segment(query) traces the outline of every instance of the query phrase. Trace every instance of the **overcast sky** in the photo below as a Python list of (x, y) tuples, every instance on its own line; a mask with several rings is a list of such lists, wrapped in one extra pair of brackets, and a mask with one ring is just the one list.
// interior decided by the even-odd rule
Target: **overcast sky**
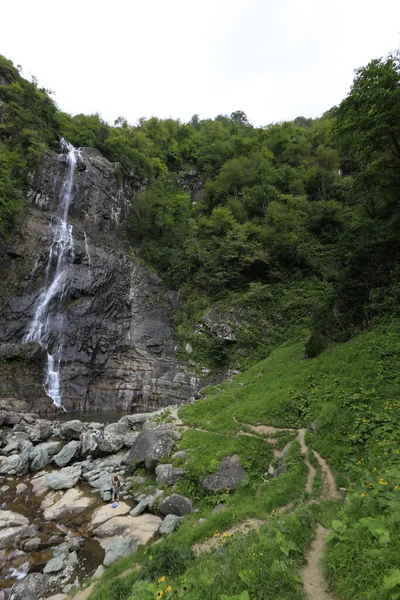
[(243, 109), (253, 124), (260, 125), (294, 118), (299, 115), (317, 117), (341, 100), (349, 91), (354, 69), (399, 47), (400, 37), (400, 0), (218, 0), (83, 0), (11, 0), (1, 7), (0, 53), (23, 67), (24, 76), (36, 75), (41, 85), (54, 91), (56, 101), (61, 109), (74, 114), (99, 112), (110, 124), (121, 115), (134, 125), (141, 116), (174, 117), (186, 122), (196, 112), (202, 119)]

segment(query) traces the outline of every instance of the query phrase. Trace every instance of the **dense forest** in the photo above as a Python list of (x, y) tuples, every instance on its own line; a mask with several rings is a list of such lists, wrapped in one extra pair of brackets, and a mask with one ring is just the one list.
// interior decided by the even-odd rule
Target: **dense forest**
[[(276, 344), (312, 329), (304, 354), (314, 357), (331, 342), (344, 340), (386, 314), (398, 312), (400, 296), (400, 216), (399, 212), (400, 160), (400, 56), (394, 53), (385, 59), (377, 59), (357, 70), (348, 97), (317, 119), (298, 117), (292, 122), (277, 123), (258, 128), (252, 126), (243, 111), (202, 120), (195, 114), (187, 124), (173, 119), (143, 118), (134, 126), (121, 117), (111, 127), (98, 114), (69, 116), (58, 109), (47, 90), (40, 88), (36, 80), (26, 81), (9, 60), (0, 56), (0, 244), (5, 244), (26, 211), (26, 195), (31, 177), (47, 149), (58, 150), (60, 136), (77, 146), (94, 146), (117, 165), (120, 183), (131, 195), (130, 213), (124, 233), (133, 253), (155, 269), (169, 288), (182, 289), (186, 302), (175, 318), (187, 360), (212, 368), (243, 367), (266, 356)], [(220, 324), (233, 334), (226, 336), (218, 335)]]

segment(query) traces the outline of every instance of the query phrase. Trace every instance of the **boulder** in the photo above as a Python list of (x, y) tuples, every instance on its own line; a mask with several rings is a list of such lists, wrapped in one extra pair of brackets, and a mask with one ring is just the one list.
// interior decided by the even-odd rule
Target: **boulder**
[(138, 547), (138, 542), (137, 538), (128, 538), (116, 541), (109, 546), (106, 550), (105, 557), (103, 563), (105, 566), (109, 566), (115, 562), (120, 559), (128, 556), (136, 552)]
[(152, 498), (152, 496), (144, 496), (146, 497), (140, 500), (140, 501), (135, 508), (130, 511), (129, 512), (130, 515), (134, 517), (141, 515), (148, 507), (150, 502)]
[(99, 489), (102, 496), (104, 492), (110, 492), (112, 485), (112, 474), (107, 472), (100, 475), (96, 475), (96, 476), (88, 480), (89, 485), (97, 489)]
[(36, 446), (31, 449), (30, 453), (30, 457), (31, 461), (30, 468), (31, 471), (41, 471), (49, 464), (50, 460), (49, 456), (46, 449), (40, 446)]
[(140, 432), (136, 431), (131, 431), (124, 436), (123, 440), (124, 446), (130, 448), (134, 443), (136, 441), (140, 434)]
[(63, 423), (60, 430), (60, 434), (63, 439), (70, 440), (79, 440), (79, 439), (84, 427), (82, 422), (78, 420), (71, 420)]
[(127, 415), (123, 417), (119, 420), (119, 423), (128, 424), (131, 429), (139, 429), (146, 421), (154, 416), (153, 413), (139, 413), (137, 414)]
[(30, 573), (23, 579), (19, 581), (12, 587), (9, 600), (36, 600), (45, 592), (48, 584), (48, 577), (41, 573)]
[[(95, 501), (93, 498), (85, 496), (83, 492), (77, 489), (70, 489), (64, 493), (60, 499), (53, 504), (44, 508), (43, 516), (45, 520), (50, 521), (77, 514), (82, 512)], [(43, 502), (42, 504), (42, 510), (43, 508)]]
[(186, 451), (182, 450), (174, 453), (171, 457), (173, 459), (183, 459), (187, 458), (188, 454)]
[(24, 543), (23, 547), (24, 551), (29, 553), (34, 551), (38, 549), (41, 543), (41, 539), (39, 537), (35, 537), (33, 538), (28, 540)]
[(191, 500), (181, 495), (177, 494), (173, 494), (164, 499), (160, 506), (160, 510), (161, 514), (166, 515), (172, 514), (178, 516), (182, 516), (193, 512), (193, 505)]
[(49, 456), (53, 456), (59, 452), (62, 448), (64, 443), (61, 441), (46, 441), (48, 442), (43, 442), (37, 445), (36, 448), (42, 448), (46, 450)]
[(113, 454), (119, 451), (123, 447), (124, 443), (124, 436), (130, 432), (130, 428), (128, 424), (118, 422), (107, 425), (98, 439), (99, 451), (104, 454)]
[(11, 527), (26, 526), (29, 522), (28, 518), (18, 513), (7, 510), (0, 510), (0, 529)]
[(146, 544), (154, 535), (158, 530), (162, 522), (160, 517), (150, 514), (143, 514), (137, 517), (127, 516), (114, 517), (105, 522), (99, 527), (93, 531), (93, 535), (98, 536), (102, 548), (107, 548), (114, 540), (119, 538), (134, 537), (137, 539), (139, 544)]
[(130, 510), (130, 506), (124, 502), (120, 502), (116, 508), (112, 508), (109, 504), (102, 506), (95, 511), (92, 516), (88, 527), (93, 527), (101, 524), (115, 517), (120, 516), (126, 515)]
[(207, 491), (212, 492), (216, 492), (231, 491), (235, 490), (246, 474), (245, 470), (241, 467), (239, 455), (232, 455), (222, 459), (218, 471), (205, 478), (202, 483), (202, 487)]
[(168, 456), (173, 448), (176, 438), (174, 430), (167, 426), (162, 425), (158, 427), (149, 427), (142, 430), (129, 451), (124, 458), (124, 462), (128, 467), (132, 471), (140, 465), (144, 463), (147, 469), (153, 471), (157, 465), (161, 457)]
[(2, 413), (3, 422), (2, 424), (6, 426), (11, 427), (20, 423), (21, 419), (21, 416), (16, 413), (10, 412), (5, 412), (7, 413)]
[(65, 445), (53, 458), (53, 460), (59, 467), (63, 467), (67, 465), (74, 457), (78, 452), (80, 448), (80, 441), (71, 441)]
[(176, 483), (180, 479), (185, 475), (185, 469), (180, 468), (176, 468), (171, 464), (159, 464), (155, 470), (157, 483), (161, 485), (172, 485)]
[(105, 569), (103, 565), (99, 565), (96, 570), (91, 577), (92, 580), (100, 579), (103, 575), (105, 571)]
[(89, 456), (93, 456), (97, 454), (99, 447), (98, 439), (92, 431), (87, 431), (82, 433), (80, 437), (81, 447), (81, 451), (80, 449), (81, 456), (85, 458)]
[(15, 440), (13, 440), (8, 443), (5, 447), (1, 449), (1, 454), (6, 456), (17, 453), (19, 450), (19, 441)]
[(3, 458), (0, 464), (0, 474), (9, 475), (16, 475), (18, 472), (19, 463), (20, 459), (20, 455), (16, 454)]
[(28, 441), (24, 441), (20, 443), (21, 452), (19, 456), (19, 459), (17, 475), (25, 475), (29, 472), (30, 464), (31, 450), (32, 452), (33, 447), (32, 443)]
[(46, 483), (49, 489), (53, 489), (57, 490), (64, 489), (69, 489), (75, 486), (81, 477), (82, 469), (81, 465), (79, 463), (72, 466), (62, 468), (60, 471), (51, 473), (46, 476)]
[(16, 487), (16, 493), (17, 495), (23, 492), (27, 489), (27, 485), (23, 483), (19, 483)]
[(162, 524), (159, 529), (160, 534), (169, 534), (173, 532), (174, 530), (178, 528), (181, 520), (181, 517), (178, 516), (174, 514), (167, 514)]
[(50, 560), (48, 561), (43, 570), (43, 573), (49, 574), (61, 571), (67, 566), (68, 550), (59, 553)]
[(34, 423), (35, 424), (27, 429), (31, 441), (35, 443), (42, 442), (46, 440), (53, 435), (53, 423), (50, 421), (42, 419), (39, 419)]

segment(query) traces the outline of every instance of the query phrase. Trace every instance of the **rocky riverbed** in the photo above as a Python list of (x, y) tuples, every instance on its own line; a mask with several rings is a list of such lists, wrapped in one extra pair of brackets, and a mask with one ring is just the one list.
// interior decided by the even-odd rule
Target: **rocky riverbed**
[[(0, 411), (0, 599), (20, 600), (50, 597), (53, 593), (79, 588), (85, 578), (99, 576), (105, 568), (120, 558), (133, 553), (138, 547), (174, 530), (183, 516), (194, 510), (190, 500), (173, 492), (173, 485), (185, 474), (185, 469), (159, 463), (160, 459), (174, 455), (180, 435), (174, 424), (162, 422), (169, 413), (164, 409), (155, 413), (125, 415), (117, 423), (103, 424), (94, 422), (84, 423), (77, 419), (62, 422), (41, 419), (37, 415)], [(117, 507), (113, 508), (111, 502), (112, 475), (118, 475), (121, 482), (121, 499)], [(153, 473), (151, 485), (148, 480), (144, 473)], [(138, 475), (135, 470), (145, 467), (146, 471)]]

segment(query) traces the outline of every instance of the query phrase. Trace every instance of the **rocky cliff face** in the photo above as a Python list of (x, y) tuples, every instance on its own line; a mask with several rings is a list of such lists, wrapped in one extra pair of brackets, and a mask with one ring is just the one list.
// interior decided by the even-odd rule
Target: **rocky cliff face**
[[(62, 315), (53, 316), (52, 330), (63, 329), (63, 346), (61, 366), (61, 380), (64, 406), (68, 409), (153, 409), (160, 406), (187, 400), (194, 392), (198, 382), (191, 377), (176, 355), (172, 321), (173, 311), (180, 303), (179, 293), (163, 291), (157, 278), (131, 257), (121, 238), (120, 226), (125, 220), (130, 194), (118, 184), (116, 168), (95, 149), (84, 149), (75, 173), (73, 197), (67, 220), (73, 225), (74, 255), (67, 296), (63, 300)], [(20, 409), (45, 409), (52, 405), (43, 392), (43, 357), (34, 344), (21, 344), (31, 322), (45, 278), (49, 249), (52, 242), (52, 223), (66, 169), (65, 157), (51, 153), (46, 156), (42, 168), (33, 179), (25, 221), (19, 231), (3, 251), (0, 263), (1, 290), (0, 295), (0, 399), (8, 406), (16, 405)]]

